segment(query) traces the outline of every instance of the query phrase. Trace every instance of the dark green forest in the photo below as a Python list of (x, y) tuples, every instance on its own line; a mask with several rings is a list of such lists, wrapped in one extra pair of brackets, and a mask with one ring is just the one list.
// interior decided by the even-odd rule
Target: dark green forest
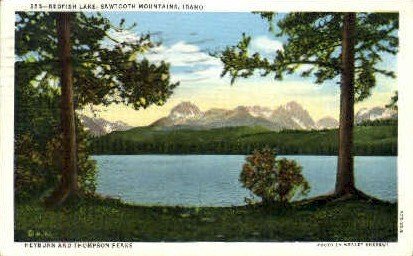
[[(338, 130), (304, 131), (296, 130), (288, 130), (276, 132), (258, 126), (256, 127), (232, 127), (204, 130), (175, 129), (167, 130), (154, 127), (139, 127), (126, 131), (117, 131), (101, 137), (93, 138), (92, 145), (93, 154), (250, 154), (253, 150), (267, 146), (276, 149), (278, 154), (301, 154), (324, 155), (337, 155), (337, 136)], [(393, 120), (368, 122), (358, 125), (355, 129), (355, 142), (354, 149), (355, 155), (397, 155), (397, 121)]]

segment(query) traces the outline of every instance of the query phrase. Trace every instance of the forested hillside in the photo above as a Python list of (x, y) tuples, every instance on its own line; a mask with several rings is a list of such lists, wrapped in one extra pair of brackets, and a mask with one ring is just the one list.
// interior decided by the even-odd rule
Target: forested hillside
[[(255, 127), (233, 127), (205, 130), (187, 130), (183, 129), (169, 130), (161, 130), (148, 127), (140, 127), (125, 131), (119, 131), (94, 139), (92, 145), (95, 154), (248, 154), (254, 149), (268, 146), (276, 148), (279, 154), (300, 154), (333, 155), (337, 154), (337, 130), (307, 131), (290, 130), (275, 132), (259, 126)], [(355, 155), (397, 155), (397, 125), (393, 122), (371, 122), (355, 127)]]

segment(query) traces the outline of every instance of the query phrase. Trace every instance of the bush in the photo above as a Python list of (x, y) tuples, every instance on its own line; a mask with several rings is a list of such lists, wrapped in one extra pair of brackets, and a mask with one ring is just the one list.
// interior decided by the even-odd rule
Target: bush
[[(15, 115), (15, 139), (14, 188), (16, 199), (22, 199), (38, 197), (52, 190), (58, 183), (60, 179), (62, 154), (61, 137), (59, 126), (60, 115), (59, 104), (60, 92), (46, 85), (36, 87), (32, 85), (24, 85), (16, 86)], [(84, 129), (79, 119), (76, 119), (78, 181), (81, 192), (90, 194), (95, 192), (96, 186), (95, 180), (96, 172), (95, 160), (90, 159), (90, 154), (89, 135)]]
[(310, 189), (308, 182), (305, 179), (301, 172), (302, 168), (296, 161), (283, 158), (279, 160), (276, 160), (276, 154), (274, 150), (267, 147), (259, 150), (255, 150), (252, 155), (246, 157), (246, 162), (243, 166), (240, 176), (240, 180), (244, 187), (250, 190), (254, 194), (262, 199), (263, 204), (267, 205), (279, 203), (284, 204), (288, 203), (297, 193), (303, 195), (307, 194)]
[[(29, 132), (21, 135), (16, 136), (15, 145), (15, 183), (14, 188), (16, 197), (21, 199), (28, 198), (37, 197), (54, 188), (59, 183), (60, 177), (62, 157), (61, 146), (61, 136), (58, 135), (49, 139), (46, 143), (45, 147), (40, 147), (34, 138)], [(90, 159), (88, 149), (87, 133), (79, 130), (77, 134), (78, 159), (77, 163), (78, 171), (78, 186), (83, 193), (90, 194), (94, 194), (96, 187), (96, 166), (95, 161)]]

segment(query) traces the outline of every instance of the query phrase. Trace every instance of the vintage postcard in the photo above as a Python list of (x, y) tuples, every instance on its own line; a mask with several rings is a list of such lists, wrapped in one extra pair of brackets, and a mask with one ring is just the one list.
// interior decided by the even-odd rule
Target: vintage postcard
[(388, 255), (407, 256), (413, 254), (412, 209), (412, 154), (411, 75), (413, 7), (411, 1), (239, 1), (232, 3), (213, 1), (97, 1), (1, 0), (1, 84), (0, 89), (1, 179), (0, 255), (234, 255)]

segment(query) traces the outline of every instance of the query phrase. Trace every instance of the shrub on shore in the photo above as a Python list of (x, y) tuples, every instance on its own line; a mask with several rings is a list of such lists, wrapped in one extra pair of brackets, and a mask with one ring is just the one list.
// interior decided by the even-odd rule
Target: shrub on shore
[(310, 186), (302, 174), (302, 168), (296, 161), (283, 158), (277, 161), (275, 150), (274, 150), (267, 147), (253, 151), (253, 154), (246, 157), (246, 162), (243, 166), (240, 176), (240, 181), (244, 187), (250, 190), (255, 195), (261, 198), (263, 205), (286, 204), (298, 193), (303, 195), (307, 194), (310, 189)]

